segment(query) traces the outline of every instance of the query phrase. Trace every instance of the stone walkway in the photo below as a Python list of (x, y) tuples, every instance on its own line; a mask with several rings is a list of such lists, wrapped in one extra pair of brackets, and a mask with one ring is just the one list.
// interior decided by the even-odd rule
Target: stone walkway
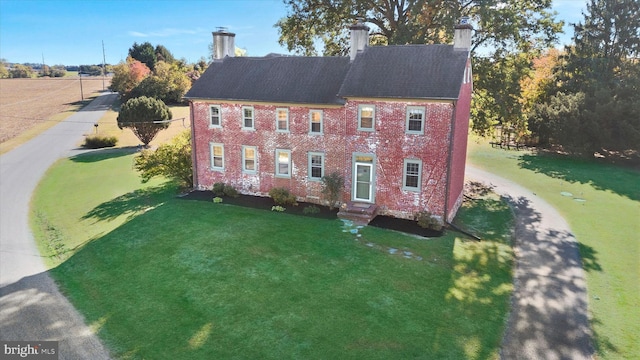
[(588, 301), (585, 276), (576, 240), (567, 223), (557, 211), (546, 202), (528, 190), (510, 181), (467, 165), (466, 173), (468, 179), (482, 182), (493, 187), (494, 191), (503, 196), (512, 204), (516, 218), (515, 241), (516, 268), (514, 276), (515, 289), (512, 299), (511, 311), (501, 348), (501, 359), (544, 360), (570, 360), (593, 359), (594, 350), (591, 344), (591, 331), (587, 315)]

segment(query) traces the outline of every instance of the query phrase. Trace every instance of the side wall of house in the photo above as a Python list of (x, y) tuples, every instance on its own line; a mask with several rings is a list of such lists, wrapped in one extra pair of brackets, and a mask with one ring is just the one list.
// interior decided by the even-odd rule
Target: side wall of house
[(465, 172), (469, 125), (471, 96), (473, 88), (471, 70), (471, 60), (468, 60), (467, 69), (463, 83), (455, 109), (455, 121), (453, 137), (453, 148), (452, 152), (449, 189), (447, 197), (447, 221), (452, 221), (462, 203)]

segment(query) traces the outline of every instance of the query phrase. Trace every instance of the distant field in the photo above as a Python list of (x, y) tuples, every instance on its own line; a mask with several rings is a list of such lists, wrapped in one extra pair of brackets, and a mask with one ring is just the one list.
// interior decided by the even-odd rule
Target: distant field
[[(42, 79), (0, 79), (0, 152), (5, 152), (16, 146), (21, 142), (33, 136), (67, 117), (70, 111), (76, 110), (83, 105), (79, 78), (66, 77), (64, 78)], [(103, 88), (103, 79), (95, 77), (82, 77), (82, 93), (86, 102), (90, 98), (95, 97)], [(108, 87), (111, 79), (107, 78), (104, 82), (104, 87)]]

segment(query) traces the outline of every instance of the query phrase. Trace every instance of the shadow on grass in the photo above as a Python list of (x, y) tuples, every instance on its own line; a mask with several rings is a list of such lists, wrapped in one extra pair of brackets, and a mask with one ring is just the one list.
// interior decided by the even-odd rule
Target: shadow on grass
[(640, 179), (640, 172), (634, 170), (607, 164), (603, 164), (596, 161), (563, 157), (559, 155), (540, 154), (526, 154), (520, 157), (519, 167), (572, 183), (589, 184), (599, 190), (608, 190), (635, 201), (640, 201), (640, 187), (637, 186)]
[(70, 160), (74, 162), (81, 163), (91, 163), (111, 159), (127, 156), (136, 152), (140, 150), (136, 147), (131, 146), (133, 147), (129, 147), (110, 149), (104, 149), (90, 150), (86, 148), (87, 152), (71, 157)]
[(96, 222), (114, 219), (122, 215), (127, 214), (130, 219), (142, 211), (147, 211), (159, 205), (164, 200), (175, 196), (178, 186), (174, 183), (168, 182), (159, 186), (140, 189), (125, 194), (99, 205), (87, 213), (81, 218), (84, 220), (93, 218)]

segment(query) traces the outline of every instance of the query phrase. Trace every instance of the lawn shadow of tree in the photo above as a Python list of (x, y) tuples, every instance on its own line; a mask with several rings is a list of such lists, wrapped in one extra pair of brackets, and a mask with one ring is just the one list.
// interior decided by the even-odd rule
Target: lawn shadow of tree
[(520, 156), (519, 167), (572, 183), (588, 184), (599, 190), (608, 190), (635, 201), (640, 201), (640, 188), (638, 184), (640, 181), (640, 171), (609, 164), (604, 164), (591, 160), (579, 159), (539, 153), (537, 154), (527, 154)]
[(115, 148), (105, 149), (89, 150), (84, 153), (76, 155), (70, 158), (71, 161), (79, 163), (92, 163), (127, 156), (139, 151), (139, 147), (131, 146), (129, 147)]
[(85, 220), (92, 219), (96, 222), (112, 220), (122, 215), (127, 215), (127, 220), (131, 219), (143, 211), (147, 211), (156, 207), (164, 201), (175, 196), (178, 188), (176, 184), (172, 182), (166, 182), (158, 186), (143, 188), (125, 194), (103, 203), (97, 206), (87, 213), (80, 219)]

